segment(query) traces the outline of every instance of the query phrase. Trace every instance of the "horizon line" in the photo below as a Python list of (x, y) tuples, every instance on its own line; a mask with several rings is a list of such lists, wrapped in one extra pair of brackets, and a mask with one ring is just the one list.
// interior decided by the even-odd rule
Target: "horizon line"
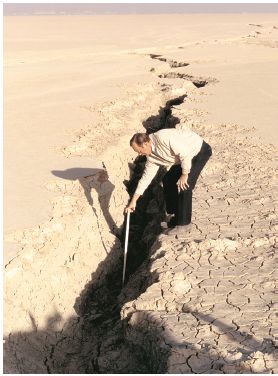
[(3, 16), (36, 15), (117, 15), (140, 14), (216, 14), (261, 13), (278, 13), (278, 3), (3, 3)]

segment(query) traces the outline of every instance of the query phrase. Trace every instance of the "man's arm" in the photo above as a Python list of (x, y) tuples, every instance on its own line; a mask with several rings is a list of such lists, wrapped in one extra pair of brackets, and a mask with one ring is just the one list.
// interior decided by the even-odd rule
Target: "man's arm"
[(175, 155), (178, 155), (181, 162), (182, 174), (176, 184), (177, 184), (178, 192), (185, 190), (189, 188), (188, 181), (188, 175), (191, 168), (191, 159), (187, 153), (185, 151), (184, 141), (182, 138), (174, 137), (170, 140), (170, 146)]
[(146, 163), (144, 171), (141, 178), (138, 183), (136, 190), (129, 204), (125, 210), (125, 212), (129, 211), (131, 212), (135, 211), (136, 205), (136, 203), (139, 198), (144, 192), (152, 181), (156, 174), (160, 166), (153, 163), (148, 160)]
[(134, 212), (136, 208), (136, 203), (140, 196), (140, 195), (135, 193), (132, 198), (129, 204), (125, 210), (125, 212), (131, 211), (129, 212)]

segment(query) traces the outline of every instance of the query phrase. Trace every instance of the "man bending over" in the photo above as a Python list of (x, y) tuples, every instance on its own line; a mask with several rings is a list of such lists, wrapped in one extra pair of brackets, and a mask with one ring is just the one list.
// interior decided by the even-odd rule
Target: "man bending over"
[(192, 191), (202, 170), (212, 154), (212, 149), (199, 135), (189, 129), (182, 130), (173, 128), (160, 130), (152, 134), (138, 133), (134, 134), (130, 141), (130, 146), (140, 155), (146, 155), (147, 160), (143, 174), (139, 181), (135, 192), (129, 204), (124, 211), (135, 212), (137, 199), (142, 195), (155, 176), (160, 166), (164, 166), (168, 170), (163, 179), (163, 187), (166, 204), (166, 210), (168, 214), (173, 214), (172, 218), (168, 224), (168, 227), (185, 226), (191, 224), (192, 210)]

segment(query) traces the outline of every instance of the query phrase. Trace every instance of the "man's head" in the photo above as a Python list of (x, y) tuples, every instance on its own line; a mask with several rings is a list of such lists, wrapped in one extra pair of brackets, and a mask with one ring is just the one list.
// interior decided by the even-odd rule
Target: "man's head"
[(137, 133), (135, 134), (134, 134), (130, 141), (130, 145), (133, 149), (134, 151), (140, 155), (150, 155), (152, 151), (151, 142), (151, 140), (148, 134), (144, 133)]

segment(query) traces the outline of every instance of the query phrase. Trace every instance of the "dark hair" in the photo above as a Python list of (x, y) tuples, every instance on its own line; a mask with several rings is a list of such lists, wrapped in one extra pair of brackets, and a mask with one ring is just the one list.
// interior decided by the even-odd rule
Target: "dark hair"
[(144, 133), (137, 133), (133, 135), (130, 141), (130, 145), (131, 147), (133, 143), (135, 143), (139, 146), (141, 146), (144, 144), (142, 143), (149, 142), (150, 140), (150, 138), (148, 134)]

